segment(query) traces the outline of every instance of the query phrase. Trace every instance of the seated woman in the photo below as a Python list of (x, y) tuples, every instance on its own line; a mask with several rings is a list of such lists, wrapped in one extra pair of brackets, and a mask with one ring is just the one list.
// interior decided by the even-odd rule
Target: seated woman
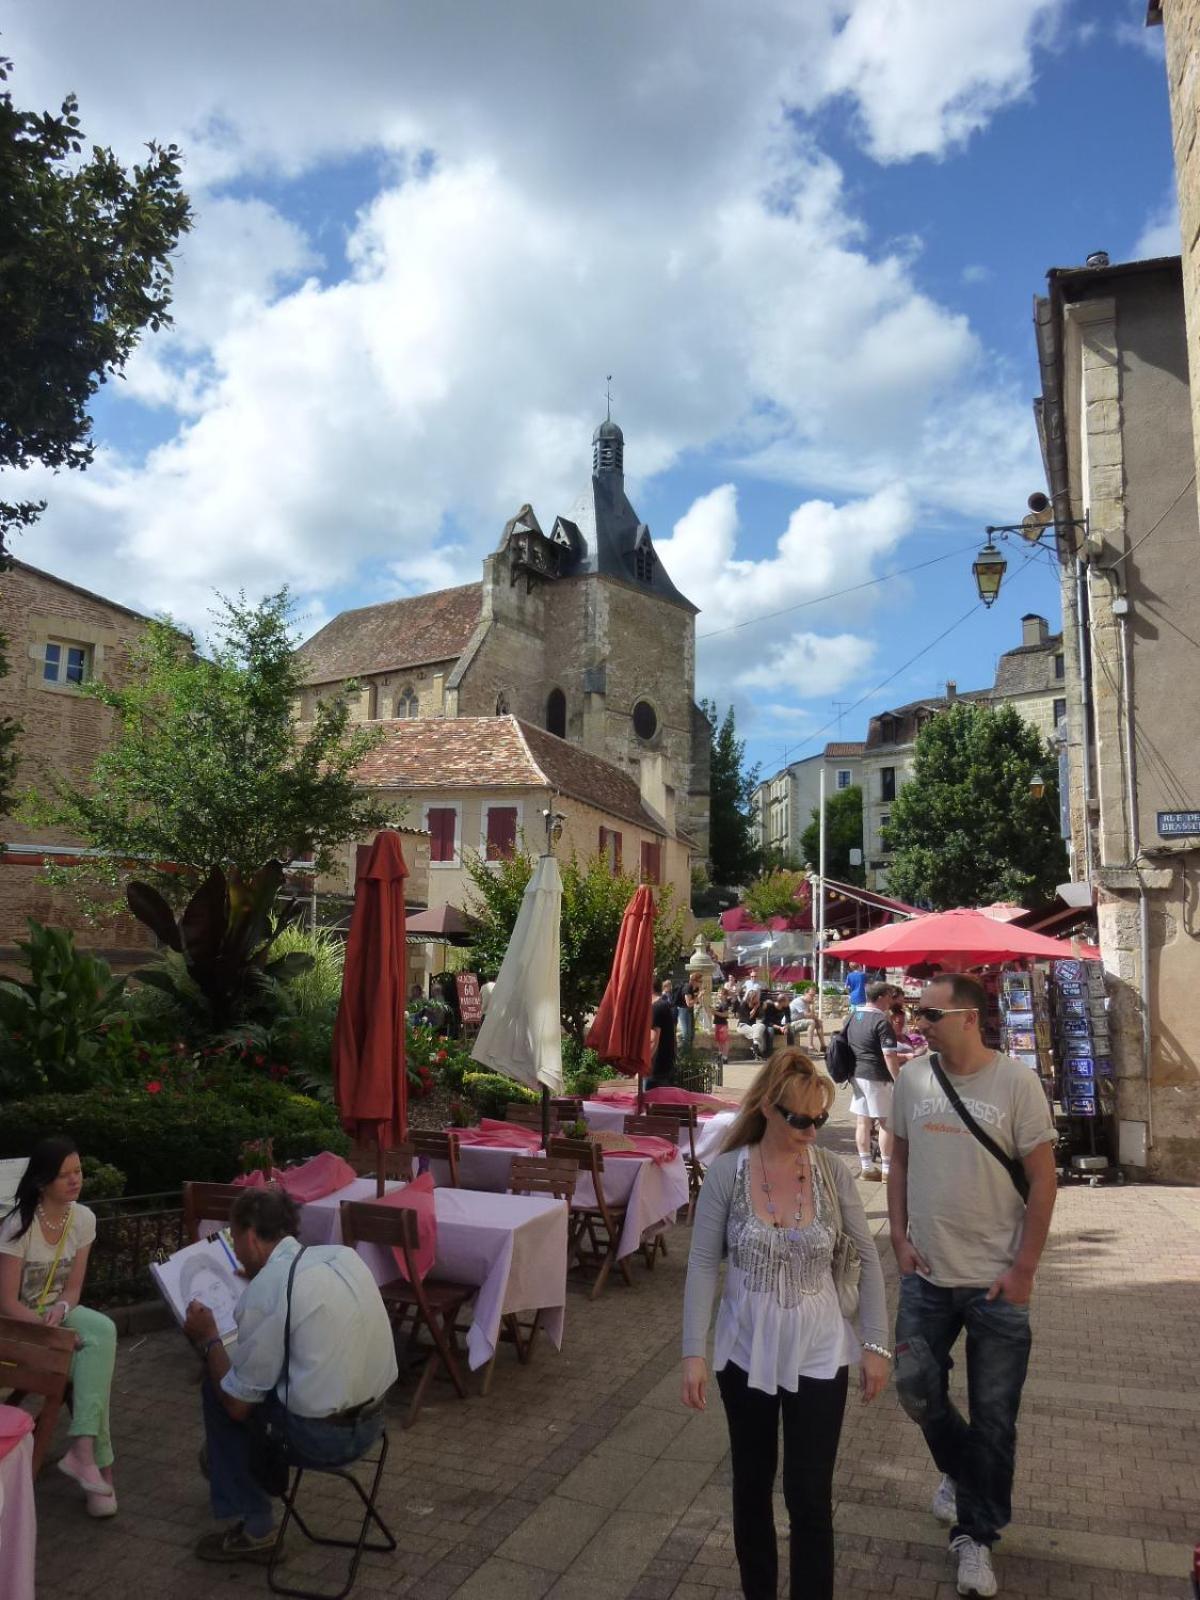
[(0, 1315), (21, 1321), (63, 1325), (76, 1334), (76, 1350), (69, 1375), (73, 1388), (69, 1448), (57, 1465), (84, 1490), (89, 1516), (111, 1517), (117, 1510), (112, 1471), (113, 1453), (109, 1433), (110, 1391), (115, 1359), (116, 1329), (109, 1317), (80, 1305), (90, 1252), (96, 1233), (95, 1213), (77, 1202), (82, 1185), (82, 1169), (76, 1145), (68, 1136), (51, 1136), (36, 1144), (17, 1189), (15, 1206), (0, 1222)]
[[(837, 1091), (803, 1051), (789, 1047), (776, 1050), (750, 1086), (721, 1154), (709, 1165), (698, 1203), (685, 1292), (682, 1400), (702, 1411), (708, 1398), (707, 1335), (722, 1257), (729, 1258), (716, 1329), (713, 1365), (729, 1428), (732, 1458), (734, 1543), (746, 1600), (773, 1600), (777, 1592), (777, 1555), (772, 1503), (782, 1419), (783, 1488), (790, 1524), (790, 1595), (793, 1600), (832, 1600), (834, 1593), (832, 1482), (851, 1365), (861, 1365), (861, 1399), (873, 1400), (889, 1377), (884, 1282), (873, 1237), (846, 1164), (814, 1143)], [(857, 1335), (843, 1314), (833, 1273), (834, 1253), (843, 1232), (854, 1242), (862, 1265)]]

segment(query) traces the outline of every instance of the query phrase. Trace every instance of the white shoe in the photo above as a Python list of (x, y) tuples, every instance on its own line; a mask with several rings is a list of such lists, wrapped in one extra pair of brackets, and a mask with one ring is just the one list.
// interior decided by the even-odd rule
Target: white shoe
[(862, 1166), (858, 1175), (861, 1180), (872, 1182), (882, 1182), (882, 1174), (880, 1169), (873, 1164), (866, 1166)]
[(957, 1519), (956, 1486), (954, 1480), (944, 1475), (941, 1480), (931, 1502), (931, 1511), (938, 1520), (947, 1525), (952, 1525)]
[(107, 1495), (88, 1494), (86, 1498), (86, 1509), (89, 1516), (95, 1518), (108, 1518), (117, 1515), (117, 1499), (114, 1491), (110, 1489)]
[(950, 1541), (950, 1548), (957, 1558), (957, 1593), (962, 1596), (992, 1597), (998, 1593), (998, 1586), (992, 1566), (989, 1548), (976, 1542), (966, 1534), (962, 1534)]

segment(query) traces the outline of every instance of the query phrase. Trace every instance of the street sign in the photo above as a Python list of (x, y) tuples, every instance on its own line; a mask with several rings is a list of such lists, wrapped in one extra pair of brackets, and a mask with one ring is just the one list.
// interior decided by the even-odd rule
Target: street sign
[(1157, 812), (1157, 825), (1159, 836), (1164, 838), (1183, 837), (1196, 835), (1200, 837), (1200, 810), (1187, 811)]

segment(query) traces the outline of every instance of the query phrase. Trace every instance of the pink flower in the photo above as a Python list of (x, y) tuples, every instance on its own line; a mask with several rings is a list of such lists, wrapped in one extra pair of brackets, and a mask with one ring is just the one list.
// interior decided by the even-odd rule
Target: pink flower
[(162, 1082), (156, 1079), (149, 1082), (145, 1087), (148, 1094), (157, 1094), (162, 1091), (163, 1086)]

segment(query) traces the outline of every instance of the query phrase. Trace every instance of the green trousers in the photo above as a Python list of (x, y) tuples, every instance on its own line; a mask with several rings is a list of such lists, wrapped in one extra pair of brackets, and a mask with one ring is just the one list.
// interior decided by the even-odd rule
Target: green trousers
[(110, 1436), (110, 1394), (115, 1361), (117, 1333), (114, 1322), (104, 1314), (80, 1305), (73, 1309), (64, 1319), (64, 1325), (76, 1334), (82, 1342), (73, 1357), (70, 1374), (73, 1391), (69, 1437), (93, 1437), (96, 1465), (101, 1468), (111, 1466), (114, 1458)]

